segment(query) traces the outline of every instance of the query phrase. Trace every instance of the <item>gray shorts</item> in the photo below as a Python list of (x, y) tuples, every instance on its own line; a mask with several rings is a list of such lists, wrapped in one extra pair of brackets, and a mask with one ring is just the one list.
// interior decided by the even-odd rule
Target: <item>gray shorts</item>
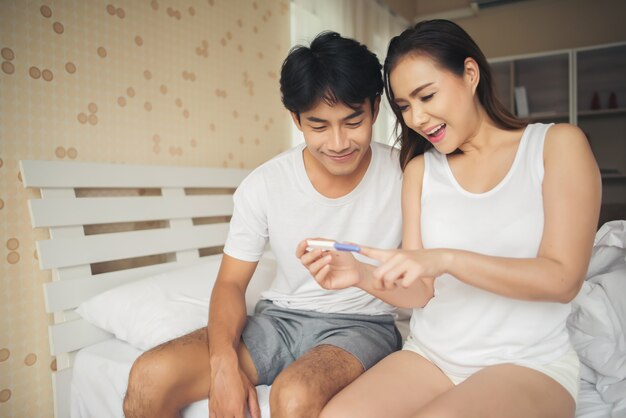
[(277, 375), (294, 361), (314, 347), (321, 345), (333, 345), (350, 353), (358, 359), (366, 370), (371, 367), (384, 357), (402, 347), (402, 339), (395, 325), (394, 318), (390, 315), (331, 314), (281, 308), (266, 300), (260, 300), (255, 307), (255, 314), (247, 317), (247, 322), (242, 334), (242, 339), (249, 351), (258, 373), (259, 384), (271, 385)]

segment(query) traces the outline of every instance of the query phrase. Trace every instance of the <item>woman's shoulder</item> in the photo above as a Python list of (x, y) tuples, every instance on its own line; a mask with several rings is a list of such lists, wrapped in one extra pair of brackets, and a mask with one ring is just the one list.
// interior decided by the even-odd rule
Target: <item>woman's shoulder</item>
[[(563, 123), (553, 125), (547, 130), (544, 147), (544, 162), (546, 167), (554, 165), (561, 166), (564, 164), (571, 164), (571, 168), (577, 167), (581, 170), (584, 165), (594, 172), (597, 166), (590, 144), (584, 132), (579, 128), (571, 124)], [(583, 164), (586, 162), (590, 164)]]
[(550, 141), (559, 141), (578, 140), (576, 141), (585, 140), (586, 142), (586, 137), (583, 131), (578, 127), (574, 125), (567, 123), (559, 123), (551, 125), (547, 131), (546, 135), (546, 139)]
[(420, 155), (416, 156), (409, 161), (404, 170), (404, 179), (409, 178), (418, 180), (423, 178), (425, 167), (425, 154)]
[(548, 154), (555, 152), (562, 152), (564, 149), (589, 148), (589, 144), (586, 135), (579, 127), (566, 123), (558, 123), (550, 126), (546, 133), (544, 148), (544, 153)]
[(425, 165), (425, 154), (420, 154), (411, 159), (408, 163), (405, 169), (405, 171), (409, 171), (414, 172), (417, 170), (419, 170), (423, 171), (423, 169)]

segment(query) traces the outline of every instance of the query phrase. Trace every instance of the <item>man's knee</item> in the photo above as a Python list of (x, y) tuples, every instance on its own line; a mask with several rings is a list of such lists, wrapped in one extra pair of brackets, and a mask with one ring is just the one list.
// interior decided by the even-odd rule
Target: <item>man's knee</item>
[(270, 394), (270, 407), (273, 416), (284, 417), (317, 417), (324, 406), (326, 399), (319, 392), (316, 388), (309, 385), (303, 379), (299, 379), (291, 375), (287, 375), (283, 373), (278, 376), (273, 383)]
[(364, 371), (361, 363), (351, 354), (340, 348), (330, 345), (321, 345), (312, 349), (282, 372), (278, 376), (272, 385), (272, 389), (270, 393), (270, 405), (274, 415), (274, 411), (280, 411), (279, 417), (317, 417), (326, 404), (334, 395), (359, 376)]
[(146, 416), (148, 407), (155, 408), (159, 407), (160, 400), (165, 399), (163, 395), (168, 392), (168, 384), (172, 378), (175, 367), (167, 357), (151, 351), (148, 351), (140, 356), (134, 363), (129, 374), (128, 385), (123, 405), (124, 412), (126, 417), (139, 417)]

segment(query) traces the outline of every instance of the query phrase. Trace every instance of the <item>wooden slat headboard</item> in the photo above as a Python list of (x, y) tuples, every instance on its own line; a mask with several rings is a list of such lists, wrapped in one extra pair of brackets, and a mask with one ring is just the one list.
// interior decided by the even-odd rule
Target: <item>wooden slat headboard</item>
[[(43, 285), (47, 312), (54, 314), (54, 322), (49, 328), (51, 353), (57, 357), (57, 370), (53, 376), (53, 388), (55, 392), (55, 417), (69, 417), (69, 393), (72, 357), (76, 350), (111, 337), (111, 335), (83, 320), (73, 311), (80, 303), (97, 294), (116, 286), (155, 273), (197, 262), (204, 248), (223, 246), (228, 230), (228, 218), (232, 213), (232, 192), (250, 171), (237, 169), (131, 165), (117, 164), (26, 160), (20, 162), (21, 174), (25, 187), (41, 189), (41, 199), (29, 200), (29, 207), (33, 228), (48, 228), (50, 239), (36, 242), (40, 267), (52, 271), (52, 281)], [(115, 263), (124, 260), (124, 269), (95, 274), (93, 267), (95, 263)], [(85, 233), (95, 225), (99, 232), (94, 234)], [(122, 232), (114, 225), (125, 224)], [(144, 189), (151, 189), (150, 195), (143, 195)], [(132, 259), (144, 261), (133, 264)], [(192, 193), (190, 189), (202, 191)]]

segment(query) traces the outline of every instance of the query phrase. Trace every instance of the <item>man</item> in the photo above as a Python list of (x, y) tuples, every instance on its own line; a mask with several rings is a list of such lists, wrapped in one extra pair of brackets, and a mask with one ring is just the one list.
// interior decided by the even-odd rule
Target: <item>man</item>
[[(208, 327), (145, 352), (132, 367), (124, 408), (127, 417), (174, 417), (186, 404), (209, 397), (210, 417), (244, 417), (248, 409), (252, 417), (260, 417), (255, 388), (258, 384), (271, 385), (270, 406), (272, 417), (316, 417), (332, 396), (385, 356), (401, 347), (400, 335), (394, 325), (393, 308), (363, 291), (354, 288), (331, 292), (321, 288), (300, 263), (295, 253), (299, 240), (314, 236), (389, 248), (398, 247), (401, 239), (400, 188), (401, 174), (396, 153), (388, 146), (371, 142), (372, 128), (377, 116), (382, 88), (381, 67), (375, 55), (354, 40), (343, 38), (336, 33), (328, 32), (319, 35), (309, 47), (299, 46), (291, 51), (283, 64), (280, 83), (284, 106), (291, 112), (294, 123), (303, 132), (305, 143), (270, 160), (253, 171), (241, 184), (234, 196), (235, 207), (220, 269), (212, 294)], [(246, 317), (245, 291), (268, 241), (277, 259), (278, 273), (271, 288), (263, 293), (254, 315)]]

